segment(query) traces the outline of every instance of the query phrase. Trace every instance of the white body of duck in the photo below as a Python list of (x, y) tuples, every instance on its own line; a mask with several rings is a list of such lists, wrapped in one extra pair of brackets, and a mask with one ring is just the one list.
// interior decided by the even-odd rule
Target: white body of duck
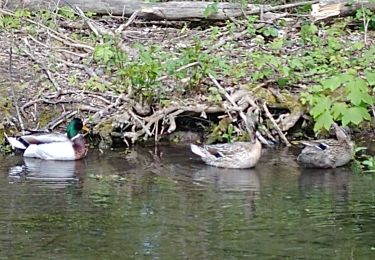
[(24, 156), (29, 157), (38, 158), (46, 160), (77, 160), (86, 156), (88, 150), (84, 136), (78, 132), (84, 127), (80, 119), (73, 119), (67, 127), (67, 134), (51, 134), (31, 135), (21, 136), (16, 138), (14, 137), (8, 137), (7, 140), (13, 147), (24, 150)]

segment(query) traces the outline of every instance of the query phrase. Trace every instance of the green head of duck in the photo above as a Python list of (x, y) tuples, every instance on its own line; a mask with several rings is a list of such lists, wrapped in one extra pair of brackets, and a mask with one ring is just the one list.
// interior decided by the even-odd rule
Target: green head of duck
[(84, 125), (81, 119), (77, 118), (75, 118), (71, 120), (71, 121), (68, 125), (66, 130), (68, 139), (71, 139), (77, 135), (82, 130), (88, 130)]

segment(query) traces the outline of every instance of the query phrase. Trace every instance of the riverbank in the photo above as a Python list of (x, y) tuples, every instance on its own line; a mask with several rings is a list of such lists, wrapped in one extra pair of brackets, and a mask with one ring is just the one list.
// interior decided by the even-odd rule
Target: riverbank
[(225, 142), (247, 138), (240, 115), (256, 110), (261, 110), (259, 133), (269, 142), (290, 145), (292, 140), (315, 136), (313, 130), (325, 135), (333, 120), (348, 125), (357, 132), (371, 131), (374, 124), (373, 70), (375, 62), (374, 31), (367, 31), (365, 44), (360, 20), (353, 17), (337, 19), (328, 23), (315, 24), (302, 16), (294, 16), (299, 10), (291, 10), (290, 14), (267, 21), (260, 21), (258, 16), (247, 17), (242, 20), (212, 23), (149, 21), (109, 16), (96, 16), (91, 13), (80, 14), (64, 6), (56, 12), (39, 11), (31, 13), (25, 10), (14, 12), (2, 9), (0, 42), (3, 47), (0, 53), (1, 96), (0, 103), (0, 129), (11, 135), (16, 134), (23, 129), (49, 129), (64, 128), (66, 120), (74, 116), (84, 117), (93, 129), (92, 133), (101, 147), (111, 147), (114, 139), (123, 141), (126, 145), (147, 140), (158, 141), (162, 138), (173, 141), (180, 140), (169, 135), (182, 131), (204, 132), (204, 142)]

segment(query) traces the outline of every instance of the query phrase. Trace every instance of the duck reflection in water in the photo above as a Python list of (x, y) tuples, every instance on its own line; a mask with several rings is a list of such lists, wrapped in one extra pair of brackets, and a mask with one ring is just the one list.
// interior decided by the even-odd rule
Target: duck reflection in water
[(245, 214), (249, 217), (255, 216), (256, 206), (256, 199), (258, 198), (260, 190), (260, 181), (258, 173), (256, 169), (225, 169), (214, 167), (204, 167), (194, 173), (193, 179), (198, 185), (207, 186), (213, 186), (215, 190), (223, 194), (224, 197), (227, 196), (231, 197), (234, 192), (240, 196), (243, 194), (244, 202), (243, 207), (244, 205)]
[(343, 168), (339, 168), (335, 169), (320, 170), (316, 169), (302, 169), (299, 179), (299, 188), (303, 195), (307, 196), (311, 194), (315, 191), (326, 192), (324, 193), (332, 194), (336, 205), (339, 206), (347, 205), (351, 188), (352, 174), (351, 169)]
[(53, 161), (43, 160), (35, 158), (30, 158), (24, 157), (23, 160), (24, 164), (16, 166), (10, 168), (9, 172), (9, 176), (12, 180), (37, 181), (43, 182), (44, 184), (53, 186), (53, 184), (64, 184), (68, 185), (73, 181), (81, 181), (83, 175), (85, 171), (85, 160), (69, 161)]

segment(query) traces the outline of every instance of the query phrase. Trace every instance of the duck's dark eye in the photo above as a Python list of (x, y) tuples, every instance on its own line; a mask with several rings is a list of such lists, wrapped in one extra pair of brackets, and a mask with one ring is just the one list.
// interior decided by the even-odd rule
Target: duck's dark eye
[(321, 143), (317, 146), (322, 150), (324, 150), (328, 148), (328, 145), (324, 144), (325, 143)]

